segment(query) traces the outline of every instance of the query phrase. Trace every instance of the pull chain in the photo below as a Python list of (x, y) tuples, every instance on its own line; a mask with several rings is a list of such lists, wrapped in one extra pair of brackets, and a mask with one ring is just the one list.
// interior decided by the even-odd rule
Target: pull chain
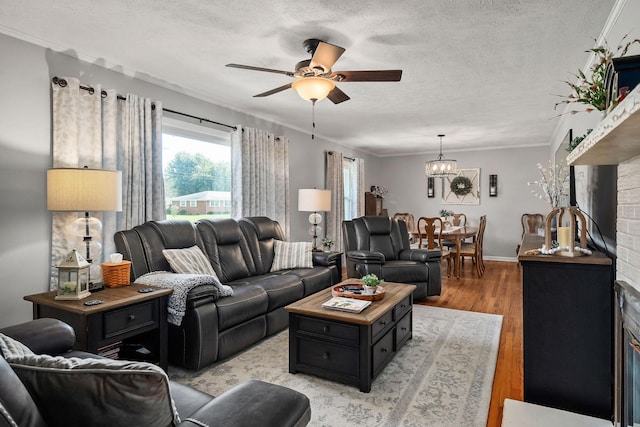
[(315, 121), (315, 107), (316, 99), (312, 99), (312, 136), (312, 140), (314, 140), (315, 134), (315, 126), (316, 128)]

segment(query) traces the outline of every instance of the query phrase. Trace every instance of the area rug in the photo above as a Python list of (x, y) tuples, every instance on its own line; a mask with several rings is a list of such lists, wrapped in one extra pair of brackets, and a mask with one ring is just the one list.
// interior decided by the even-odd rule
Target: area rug
[(216, 396), (233, 386), (252, 378), (285, 386), (303, 393), (310, 398), (312, 412), (310, 426), (423, 426), (438, 427), (486, 426), (503, 316), (415, 305), (413, 315), (413, 339), (406, 344), (373, 382), (371, 393), (361, 393), (357, 387), (344, 385), (305, 374), (289, 374), (288, 369), (288, 331), (284, 331), (262, 342), (233, 358), (198, 372), (191, 372), (170, 366), (169, 375), (172, 379)]

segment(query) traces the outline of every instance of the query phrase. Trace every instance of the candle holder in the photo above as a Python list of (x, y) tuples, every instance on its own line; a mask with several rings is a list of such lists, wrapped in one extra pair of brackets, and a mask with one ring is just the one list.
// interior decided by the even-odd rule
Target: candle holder
[[(586, 222), (584, 216), (577, 207), (571, 206), (569, 207), (555, 208), (546, 216), (545, 223), (545, 249), (554, 255), (573, 257), (581, 256), (592, 252), (587, 249), (586, 230)], [(552, 250), (551, 224), (555, 217), (557, 221), (557, 232), (559, 247)], [(576, 231), (576, 218), (580, 221), (580, 231), (579, 246), (577, 246), (575, 241)], [(568, 218), (569, 226), (562, 227), (564, 217)]]

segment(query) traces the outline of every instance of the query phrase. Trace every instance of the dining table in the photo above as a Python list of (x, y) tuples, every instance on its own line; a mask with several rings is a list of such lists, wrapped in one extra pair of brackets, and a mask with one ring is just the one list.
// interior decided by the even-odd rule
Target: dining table
[(439, 234), (442, 239), (450, 240), (455, 242), (456, 246), (454, 261), (454, 273), (456, 278), (460, 278), (461, 264), (460, 254), (462, 242), (467, 238), (476, 236), (479, 230), (479, 227), (469, 226), (451, 226), (449, 227), (445, 227), (443, 231), (436, 227), (435, 233), (437, 237)]

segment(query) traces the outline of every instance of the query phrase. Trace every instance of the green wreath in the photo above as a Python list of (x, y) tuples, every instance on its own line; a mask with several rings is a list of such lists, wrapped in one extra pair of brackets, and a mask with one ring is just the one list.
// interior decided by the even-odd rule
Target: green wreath
[(451, 182), (450, 187), (452, 192), (457, 196), (463, 196), (469, 194), (472, 190), (472, 181), (468, 177), (464, 176), (456, 176)]

